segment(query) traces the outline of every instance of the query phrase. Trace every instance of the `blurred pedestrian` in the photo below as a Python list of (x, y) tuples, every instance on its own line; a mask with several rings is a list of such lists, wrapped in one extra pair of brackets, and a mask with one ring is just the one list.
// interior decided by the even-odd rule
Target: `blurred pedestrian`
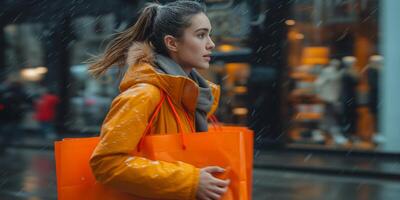
[[(191, 132), (190, 125), (194, 124), (197, 132), (208, 131), (207, 117), (216, 111), (219, 97), (219, 87), (207, 81), (195, 69), (208, 69), (211, 51), (215, 46), (210, 36), (211, 25), (202, 5), (195, 1), (177, 1), (162, 5), (154, 3), (147, 5), (141, 13), (135, 25), (120, 34), (115, 40), (111, 42), (104, 55), (91, 65), (90, 70), (94, 75), (100, 75), (107, 71), (111, 66), (116, 64), (129, 66), (120, 85), (120, 95), (115, 98), (108, 114), (102, 125), (100, 141), (91, 158), (90, 163), (96, 179), (107, 186), (115, 188), (139, 197), (155, 199), (197, 199), (201, 200), (212, 199), (219, 199), (227, 191), (229, 180), (224, 180), (214, 177), (212, 173), (224, 172), (223, 168), (212, 166), (199, 169), (192, 165), (182, 162), (153, 161), (143, 157), (132, 157), (131, 154), (136, 148), (152, 114), (164, 95), (168, 95), (176, 108), (177, 113), (183, 120), (182, 127), (185, 132)], [(153, 134), (179, 133), (177, 123), (169, 105), (164, 102), (151, 130)]]
[(55, 126), (54, 122), (56, 114), (56, 108), (60, 101), (59, 98), (52, 89), (45, 89), (44, 93), (43, 93), (37, 101), (35, 105), (35, 113), (34, 118), (38, 121), (40, 125), (40, 129), (43, 133), (46, 138), (52, 140), (56, 138)]
[(0, 87), (0, 135), (1, 139), (0, 146), (0, 151), (4, 151), (6, 147), (15, 142), (16, 142), (17, 138), (21, 140), (23, 136), (22, 132), (21, 123), (25, 115), (25, 111), (31, 106), (32, 101), (25, 91), (22, 82), (16, 79), (12, 78), (8, 78)]
[(368, 106), (369, 104), (369, 109), (373, 116), (373, 120), (375, 127), (375, 132), (373, 138), (374, 142), (379, 144), (385, 142), (385, 138), (381, 132), (380, 134), (379, 119), (379, 104), (380, 100), (379, 99), (379, 95), (380, 91), (379, 90), (380, 78), (384, 60), (383, 56), (379, 55), (374, 55), (369, 58), (369, 62), (365, 68), (365, 72), (367, 76), (368, 81), (369, 93), (368, 98), (369, 96)]
[(355, 57), (351, 56), (347, 56), (342, 58), (342, 69), (343, 73), (342, 80), (342, 88), (340, 97), (341, 101), (342, 109), (343, 113), (342, 114), (342, 121), (341, 119), (343, 133), (349, 138), (355, 138), (358, 117), (357, 112), (357, 87), (359, 83), (360, 77), (359, 73), (357, 71), (355, 63), (357, 61)]
[(342, 109), (340, 98), (342, 86), (342, 82), (343, 72), (339, 69), (340, 65), (340, 61), (336, 59), (332, 59), (328, 65), (322, 69), (320, 74), (315, 82), (316, 89), (319, 96), (325, 103), (325, 110), (321, 128), (327, 132), (331, 135), (336, 144), (342, 145), (348, 142), (347, 138), (344, 137), (341, 131), (340, 124), (340, 120)]

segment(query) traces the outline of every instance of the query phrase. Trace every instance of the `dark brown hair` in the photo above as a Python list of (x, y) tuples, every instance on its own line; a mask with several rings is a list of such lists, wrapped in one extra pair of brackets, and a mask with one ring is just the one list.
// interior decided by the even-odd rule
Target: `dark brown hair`
[(184, 29), (191, 25), (190, 21), (192, 16), (202, 12), (205, 13), (205, 10), (201, 4), (195, 1), (176, 1), (163, 5), (156, 3), (150, 3), (142, 10), (138, 19), (135, 24), (117, 35), (107, 46), (104, 54), (93, 59), (90, 62), (89, 72), (97, 78), (106, 72), (112, 65), (124, 66), (126, 63), (127, 52), (130, 46), (135, 42), (149, 42), (153, 47), (155, 52), (166, 55), (168, 55), (163, 39), (165, 35), (171, 35), (178, 39), (183, 35)]

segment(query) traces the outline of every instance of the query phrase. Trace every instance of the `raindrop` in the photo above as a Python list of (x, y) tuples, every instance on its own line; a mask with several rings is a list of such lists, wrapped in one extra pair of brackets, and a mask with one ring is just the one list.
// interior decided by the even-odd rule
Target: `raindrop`
[(310, 153), (311, 154), (309, 154), (305, 157), (303, 161), (306, 162), (310, 159), (312, 159), (310, 158), (314, 155)]
[(342, 35), (337, 38), (336, 41), (339, 41), (345, 38), (349, 31), (349, 28), (347, 28), (343, 31)]
[(260, 150), (256, 150), (254, 157), (255, 158), (257, 158), (260, 154)]
[(251, 117), (253, 117), (255, 115), (256, 111), (254, 108), (251, 113)]
[(322, 25), (323, 21), (321, 19), (316, 25), (316, 27), (320, 27)]
[(367, 16), (367, 17), (363, 19), (361, 23), (365, 23), (367, 21), (371, 18), (371, 16)]
[(223, 77), (222, 80), (223, 81), (229, 78), (230, 75), (227, 75)]

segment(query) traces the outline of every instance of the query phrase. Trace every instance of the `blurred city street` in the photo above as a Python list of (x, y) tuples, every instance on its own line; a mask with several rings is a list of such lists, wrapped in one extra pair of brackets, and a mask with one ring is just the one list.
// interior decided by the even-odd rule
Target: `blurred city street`
[[(212, 156), (221, 165), (234, 172), (230, 188), (236, 196), (242, 195), (242, 183), (247, 175), (237, 160), (246, 165), (248, 173), (251, 165), (248, 159), (253, 158), (253, 200), (400, 200), (400, 132), (398, 127), (400, 116), (400, 83), (400, 0), (194, 0), (198, 3), (169, 0), (82, 0), (64, 1), (60, 0), (0, 1), (0, 200), (57, 200), (57, 181), (54, 153), (54, 141), (69, 138), (104, 136), (93, 154), (89, 147), (86, 155), (81, 148), (70, 148), (85, 156), (81, 166), (74, 151), (71, 157), (77, 170), (61, 175), (73, 178), (80, 184), (94, 173), (98, 179), (116, 181), (118, 186), (126, 184), (142, 195), (164, 196), (172, 191), (186, 195), (192, 194), (186, 188), (197, 186), (195, 180), (171, 170), (163, 166), (161, 172), (167, 172), (167, 182), (158, 174), (139, 165), (140, 173), (129, 173), (120, 167), (135, 170), (136, 159), (130, 159), (128, 154), (142, 146), (133, 146), (142, 134), (171, 134), (188, 132), (205, 133), (224, 133), (225, 126), (237, 136), (230, 145), (231, 135), (223, 136), (221, 140), (194, 140), (198, 156), (192, 156), (192, 152), (174, 151), (179, 157), (188, 152), (194, 166), (203, 159), (207, 166)], [(219, 191), (211, 191), (210, 176), (201, 176), (200, 195), (214, 195)], [(171, 105), (157, 104), (158, 94), (147, 88), (159, 88)], [(154, 158), (147, 155), (143, 157), (166, 161), (188, 161), (180, 157)], [(100, 172), (91, 171), (86, 164), (89, 154)], [(170, 49), (167, 40), (170, 36), (179, 42), (179, 49)], [(197, 6), (197, 11), (186, 11), (180, 4), (187, 4), (190, 10)], [(238, 152), (227, 155), (223, 152), (239, 147)], [(190, 182), (186, 187), (177, 187), (175, 183)], [(222, 131), (210, 131), (207, 126), (216, 129), (222, 124)], [(73, 192), (80, 200), (81, 192)], [(214, 149), (208, 144), (215, 141)], [(160, 144), (170, 145), (169, 140)], [(194, 168), (186, 167), (192, 173)]]
[[(253, 179), (253, 200), (269, 200), (273, 199), (286, 200), (302, 199), (351, 200), (355, 199), (364, 200), (384, 200), (397, 199), (400, 195), (400, 163), (380, 158), (368, 156), (347, 155), (325, 156), (318, 153), (307, 153), (300, 151), (277, 150), (255, 151), (255, 165)], [(53, 200), (57, 199), (54, 156), (51, 142), (34, 137), (8, 147), (1, 157), (0, 166), (0, 200)], [(299, 163), (303, 163), (303, 167), (299, 167)]]

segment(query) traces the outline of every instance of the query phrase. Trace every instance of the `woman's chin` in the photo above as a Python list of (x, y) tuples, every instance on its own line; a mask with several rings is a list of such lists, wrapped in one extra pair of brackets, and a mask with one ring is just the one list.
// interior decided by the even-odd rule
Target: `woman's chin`
[(210, 66), (208, 62), (206, 63), (202, 63), (202, 64), (197, 66), (196, 68), (199, 69), (204, 69), (202, 70), (206, 69), (209, 69), (209, 65)]

